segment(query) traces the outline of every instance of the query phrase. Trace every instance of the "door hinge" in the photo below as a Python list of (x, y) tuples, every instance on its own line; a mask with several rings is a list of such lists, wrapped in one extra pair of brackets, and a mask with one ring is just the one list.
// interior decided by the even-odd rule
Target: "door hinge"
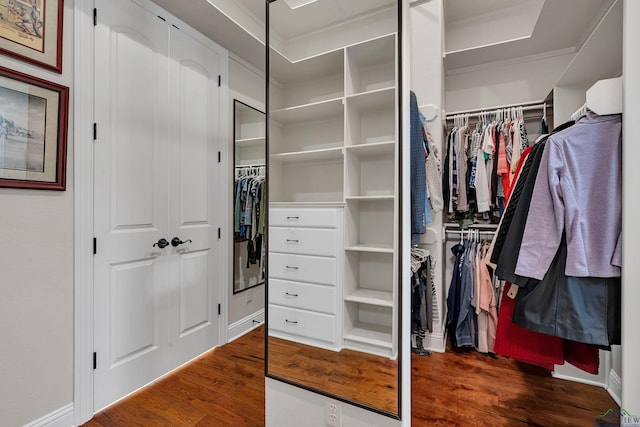
[(93, 253), (94, 255), (97, 254), (97, 238), (94, 237), (93, 240)]
[(97, 123), (94, 123), (93, 126), (93, 140), (96, 141), (97, 139)]
[(221, 75), (219, 75), (218, 78), (218, 85), (220, 88), (221, 84)]
[(221, 239), (221, 228), (218, 228), (218, 239)]
[(218, 163), (221, 163), (221, 151), (218, 151)]
[(93, 20), (94, 26), (97, 26), (97, 8), (94, 8), (93, 11)]
[(221, 315), (221, 304), (218, 304), (218, 315)]
[(97, 369), (97, 353), (95, 352), (93, 352), (93, 368), (94, 370)]

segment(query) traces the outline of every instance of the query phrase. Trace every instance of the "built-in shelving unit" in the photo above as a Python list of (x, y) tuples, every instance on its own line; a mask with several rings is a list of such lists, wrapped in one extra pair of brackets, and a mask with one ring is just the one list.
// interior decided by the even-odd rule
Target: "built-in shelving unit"
[(389, 33), (336, 49), (302, 60), (290, 61), (275, 50), (271, 50), (269, 81), (270, 110), (269, 117), (269, 185), (271, 206), (310, 206), (333, 203), (344, 207), (344, 237), (343, 254), (345, 265), (342, 281), (341, 316), (343, 347), (393, 358), (397, 355), (398, 327), (398, 282), (396, 266), (398, 262), (398, 111), (397, 34)]

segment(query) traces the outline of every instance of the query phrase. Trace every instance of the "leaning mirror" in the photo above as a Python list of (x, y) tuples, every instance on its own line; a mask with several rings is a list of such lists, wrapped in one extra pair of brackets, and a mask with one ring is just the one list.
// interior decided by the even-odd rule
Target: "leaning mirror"
[(399, 413), (399, 273), (400, 254), (399, 129), (400, 65), (399, 2), (395, 0), (276, 0), (268, 3), (268, 103), (268, 190), (269, 198), (267, 375), (275, 378), (397, 418)]
[(266, 205), (265, 163), (266, 149), (265, 126), (265, 113), (234, 99), (234, 190), (233, 194), (234, 248), (233, 258), (234, 262), (233, 289), (234, 294), (253, 287), (263, 284), (265, 279), (265, 245), (264, 236)]

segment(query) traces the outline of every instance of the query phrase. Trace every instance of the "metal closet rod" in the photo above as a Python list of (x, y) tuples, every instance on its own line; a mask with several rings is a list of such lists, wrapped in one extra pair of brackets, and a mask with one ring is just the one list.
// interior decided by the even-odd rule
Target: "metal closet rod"
[(253, 168), (264, 167), (267, 165), (263, 163), (264, 164), (260, 164), (244, 165), (236, 165), (235, 168)]
[(499, 107), (495, 107), (484, 109), (473, 110), (469, 110), (454, 112), (447, 114), (446, 117), (447, 120), (452, 120), (455, 116), (466, 115), (475, 115), (483, 113), (487, 113), (492, 114), (500, 111), (509, 109), (514, 108), (522, 109), (522, 111), (543, 110), (548, 107), (545, 102), (538, 104), (521, 104), (507, 105)]

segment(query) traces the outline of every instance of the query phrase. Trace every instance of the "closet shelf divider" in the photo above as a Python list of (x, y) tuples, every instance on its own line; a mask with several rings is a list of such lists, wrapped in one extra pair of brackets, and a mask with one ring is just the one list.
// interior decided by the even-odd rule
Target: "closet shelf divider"
[(344, 296), (345, 301), (368, 304), (370, 305), (388, 307), (393, 307), (393, 299), (392, 292), (381, 291), (373, 290), (374, 289), (359, 288), (359, 289), (349, 293)]
[(295, 162), (318, 161), (335, 160), (337, 161), (343, 159), (343, 146), (334, 148), (311, 150), (295, 152), (281, 153), (271, 155), (270, 159), (283, 163)]
[(342, 107), (343, 103), (343, 96), (331, 99), (300, 105), (285, 108), (272, 111), (269, 118), (281, 124), (293, 124), (310, 121), (316, 121), (328, 118), (337, 117), (342, 117), (343, 113)]
[(393, 247), (385, 245), (379, 245), (368, 244), (364, 245), (352, 245), (345, 247), (345, 251), (369, 252), (380, 253), (394, 253)]

